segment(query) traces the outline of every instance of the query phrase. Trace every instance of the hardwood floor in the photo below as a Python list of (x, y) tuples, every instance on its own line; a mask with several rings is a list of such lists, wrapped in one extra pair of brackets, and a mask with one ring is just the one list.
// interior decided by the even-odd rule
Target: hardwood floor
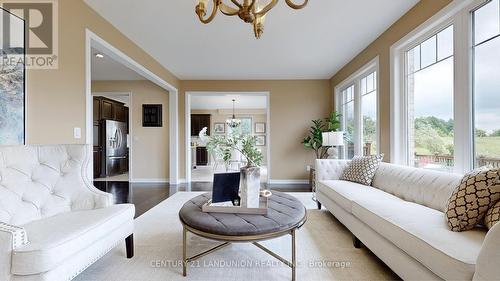
[[(114, 194), (116, 204), (131, 203), (135, 205), (136, 209), (136, 218), (149, 210), (177, 192), (182, 191), (211, 191), (212, 183), (206, 182), (194, 182), (189, 184), (173, 185), (166, 183), (134, 183), (126, 182), (104, 181), (97, 181), (93, 184), (100, 190)], [(292, 187), (288, 185), (271, 185), (266, 188), (286, 192), (310, 192), (310, 187), (306, 185), (298, 185)]]

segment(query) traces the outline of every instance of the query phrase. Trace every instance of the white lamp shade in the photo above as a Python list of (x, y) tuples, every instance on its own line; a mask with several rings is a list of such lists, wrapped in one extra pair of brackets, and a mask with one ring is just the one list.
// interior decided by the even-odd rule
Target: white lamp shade
[(337, 146), (343, 146), (344, 144), (344, 132), (324, 132), (326, 133), (322, 133), (323, 143), (322, 145), (326, 147)]

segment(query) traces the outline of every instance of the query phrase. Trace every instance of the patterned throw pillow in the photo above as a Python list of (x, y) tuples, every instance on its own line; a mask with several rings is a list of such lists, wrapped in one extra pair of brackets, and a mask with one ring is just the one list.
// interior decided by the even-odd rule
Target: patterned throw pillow
[(346, 167), (340, 179), (341, 180), (349, 181), (359, 183), (365, 185), (371, 186), (373, 179), (378, 168), (382, 160), (383, 160), (384, 154), (379, 155), (367, 156), (355, 156), (352, 160), (348, 167)]
[(494, 206), (490, 208), (486, 214), (485, 219), (485, 224), (488, 229), (491, 229), (494, 225), (500, 221), (500, 201), (498, 201)]
[(469, 230), (473, 228), (482, 222), (489, 208), (500, 199), (499, 169), (484, 167), (472, 171), (466, 174), (459, 185), (455, 190), (449, 200), (446, 216), (449, 228), (453, 231), (458, 232)]

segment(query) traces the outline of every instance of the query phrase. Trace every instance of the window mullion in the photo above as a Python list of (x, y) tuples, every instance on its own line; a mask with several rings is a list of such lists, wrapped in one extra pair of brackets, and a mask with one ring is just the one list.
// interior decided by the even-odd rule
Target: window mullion
[(454, 172), (463, 173), (469, 171), (473, 168), (474, 158), (474, 134), (473, 121), (472, 75), (472, 52), (470, 47), (472, 46), (472, 26), (471, 15), (467, 10), (457, 15), (455, 20), (454, 43), (455, 47), (454, 78), (454, 108), (455, 130), (454, 138), (455, 148), (455, 163)]
[(355, 124), (354, 137), (355, 155), (363, 156), (363, 146), (362, 141), (363, 137), (361, 111), (361, 79), (357, 79), (355, 84), (354, 87), (354, 108)]

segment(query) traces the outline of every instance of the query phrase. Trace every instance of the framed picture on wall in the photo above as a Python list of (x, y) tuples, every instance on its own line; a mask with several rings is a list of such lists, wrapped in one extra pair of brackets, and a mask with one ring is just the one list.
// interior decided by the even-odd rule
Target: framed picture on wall
[(257, 136), (256, 137), (257, 140), (256, 145), (259, 146), (265, 146), (266, 144), (266, 136), (264, 135), (259, 135)]
[(266, 133), (266, 123), (262, 122), (256, 122), (255, 125), (255, 133)]
[(217, 134), (224, 134), (225, 132), (225, 123), (214, 123), (214, 133)]
[(26, 118), (25, 114), (26, 110), (25, 81), (26, 77), (25, 72), (26, 68), (25, 61), (26, 49), (24, 40), (17, 41), (10, 38), (25, 38), (25, 21), (17, 16), (2, 8), (0, 8), (1, 17), (4, 25), (0, 37), (3, 43), (1, 47), (0, 57), (3, 63), (0, 69), (0, 145), (20, 145), (25, 144), (25, 124)]
[(162, 105), (160, 104), (144, 104), (143, 107), (143, 127), (162, 127)]

